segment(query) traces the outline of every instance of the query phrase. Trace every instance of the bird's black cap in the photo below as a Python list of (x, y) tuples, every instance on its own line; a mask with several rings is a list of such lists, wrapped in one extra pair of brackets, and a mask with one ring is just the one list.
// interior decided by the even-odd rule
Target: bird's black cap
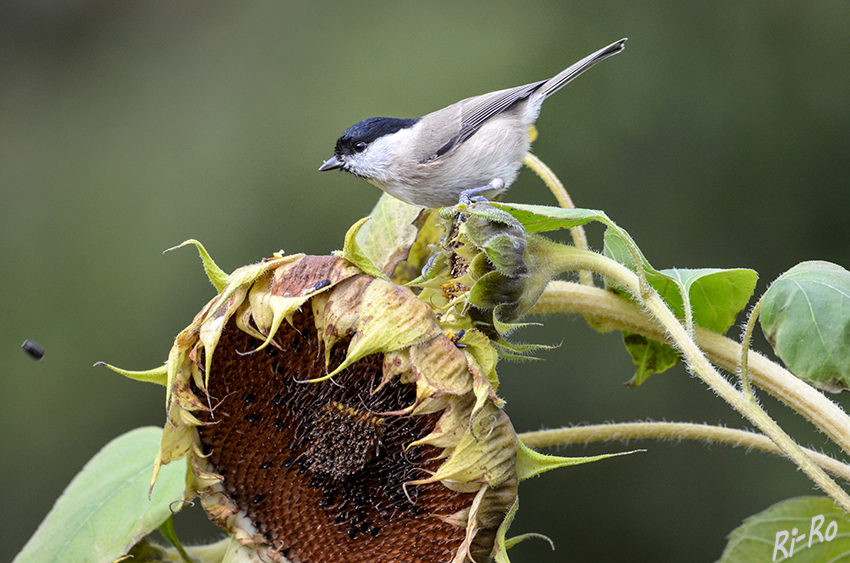
[(373, 117), (361, 121), (349, 127), (337, 141), (335, 151), (335, 155), (348, 155), (355, 152), (355, 145), (361, 142), (369, 144), (381, 137), (397, 132), (402, 129), (412, 127), (420, 118), (403, 118)]

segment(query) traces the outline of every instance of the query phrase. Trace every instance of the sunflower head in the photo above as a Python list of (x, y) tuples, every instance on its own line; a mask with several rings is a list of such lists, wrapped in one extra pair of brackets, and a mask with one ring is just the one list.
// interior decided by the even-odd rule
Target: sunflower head
[(258, 547), (280, 561), (486, 561), (492, 557), (499, 529), (516, 499), (518, 440), (495, 392), (495, 354), (485, 336), (472, 328), (461, 336), (443, 330), (433, 310), (408, 289), (362, 271), (340, 257), (280, 256), (233, 272), (221, 292), (177, 338), (169, 360), (169, 421), (165, 424), (158, 466), (189, 454), (191, 469), (189, 496), (199, 495), (211, 519), (246, 546)]

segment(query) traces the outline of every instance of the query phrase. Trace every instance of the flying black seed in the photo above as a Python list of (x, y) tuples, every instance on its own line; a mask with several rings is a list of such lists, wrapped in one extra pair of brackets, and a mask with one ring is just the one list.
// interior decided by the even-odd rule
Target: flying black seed
[(23, 350), (31, 357), (35, 360), (40, 360), (44, 356), (45, 352), (44, 348), (39, 344), (32, 340), (26, 339), (22, 345)]

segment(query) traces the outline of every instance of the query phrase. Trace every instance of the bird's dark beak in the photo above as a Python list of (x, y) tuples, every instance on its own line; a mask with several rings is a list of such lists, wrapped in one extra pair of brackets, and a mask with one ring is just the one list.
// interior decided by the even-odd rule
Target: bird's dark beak
[(318, 170), (323, 171), (333, 170), (342, 168), (343, 162), (335, 155), (323, 163)]

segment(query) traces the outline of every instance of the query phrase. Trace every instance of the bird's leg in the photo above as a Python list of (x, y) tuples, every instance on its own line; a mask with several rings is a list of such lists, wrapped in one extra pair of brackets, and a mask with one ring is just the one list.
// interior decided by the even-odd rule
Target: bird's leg
[(460, 193), (459, 199), (459, 203), (467, 205), (473, 202), (483, 201), (487, 201), (486, 197), (479, 195), (491, 191), (496, 191), (498, 192), (504, 189), (505, 185), (504, 181), (499, 178), (494, 178), (489, 184), (475, 188), (464, 190)]

